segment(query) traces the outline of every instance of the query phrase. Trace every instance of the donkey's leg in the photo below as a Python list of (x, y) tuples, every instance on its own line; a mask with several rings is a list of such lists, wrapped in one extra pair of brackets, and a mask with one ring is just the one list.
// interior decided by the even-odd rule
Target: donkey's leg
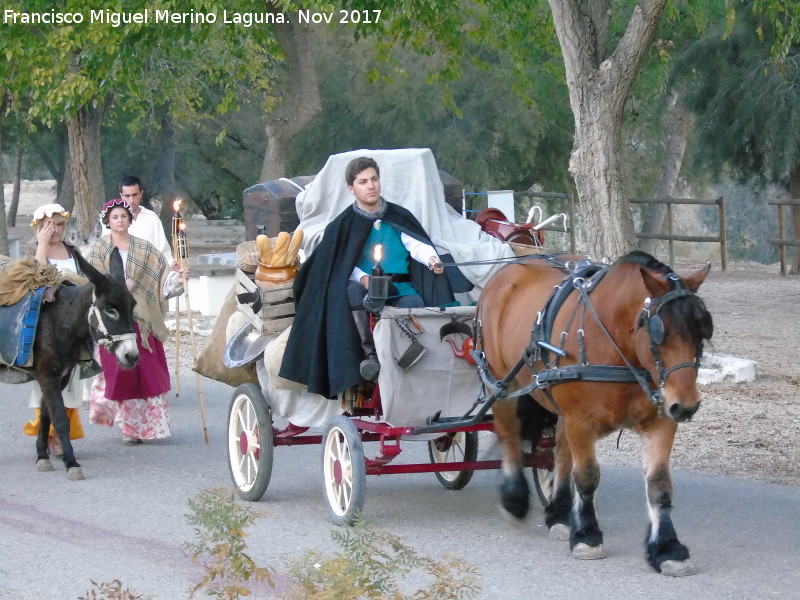
[(84, 478), (81, 467), (76, 460), (72, 446), (69, 438), (70, 428), (69, 420), (66, 413), (61, 392), (60, 384), (52, 382), (47, 382), (47, 384), (41, 384), (42, 390), (42, 403), (47, 405), (52, 418), (54, 427), (61, 443), (63, 451), (63, 460), (67, 471), (67, 475), (70, 480), (80, 480)]
[(570, 546), (574, 558), (583, 559), (598, 559), (606, 556), (603, 546), (603, 536), (598, 524), (595, 511), (594, 496), (600, 480), (600, 473), (595, 453), (595, 444), (596, 438), (593, 430), (581, 423), (565, 420), (565, 433), (571, 449), (574, 463), (572, 474), (575, 488), (570, 523)]
[(49, 409), (43, 400), (40, 407), (39, 431), (37, 435), (36, 444), (37, 455), (36, 466), (37, 470), (41, 472), (49, 472), (54, 470), (52, 465), (49, 459), (48, 446), (49, 429), (51, 424)]
[(646, 553), (648, 562), (657, 571), (670, 576), (694, 575), (695, 571), (690, 561), (688, 548), (679, 542), (671, 518), (671, 508), (672, 486), (669, 465), (670, 456), (677, 424), (665, 419), (658, 419), (654, 424), (642, 432), (643, 446), (643, 459), (647, 500), (650, 519), (650, 524), (646, 542)]
[(493, 407), (494, 426), (502, 453), (502, 466), (503, 480), (500, 487), (501, 501), (501, 507), (505, 514), (520, 520), (526, 516), (529, 509), (529, 497), (530, 489), (522, 469), (522, 450), (520, 432), (520, 422), (517, 415), (516, 399), (506, 399), (496, 403)]
[(570, 539), (570, 515), (573, 502), (573, 491), (571, 474), (573, 463), (570, 449), (564, 433), (563, 419), (559, 419), (556, 428), (556, 436), (553, 492), (549, 503), (545, 510), (545, 522), (549, 529), (549, 538), (553, 540), (566, 541)]

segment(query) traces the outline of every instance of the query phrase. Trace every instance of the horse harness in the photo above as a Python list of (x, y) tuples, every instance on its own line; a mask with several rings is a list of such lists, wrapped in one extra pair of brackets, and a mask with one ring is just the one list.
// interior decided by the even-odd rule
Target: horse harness
[[(655, 298), (646, 298), (636, 327), (646, 326), (650, 341), (650, 347), (659, 375), (658, 386), (653, 390), (651, 375), (646, 369), (636, 369), (624, 355), (600, 319), (590, 300), (590, 294), (607, 273), (610, 265), (587, 260), (562, 263), (549, 257), (551, 263), (568, 273), (554, 289), (532, 327), (531, 339), (520, 360), (502, 380), (495, 379), (491, 374), (483, 351), (473, 351), (481, 380), (493, 393), (491, 404), (500, 399), (528, 394), (536, 390), (542, 390), (557, 412), (561, 412), (548, 389), (555, 385), (579, 381), (610, 382), (637, 382), (655, 407), (663, 405), (663, 391), (668, 375), (681, 368), (699, 368), (701, 356), (696, 356), (694, 361), (680, 363), (665, 369), (659, 347), (664, 342), (665, 332), (663, 321), (659, 313), (668, 302), (692, 294), (673, 271), (666, 275), (671, 290)], [(587, 361), (583, 324), (588, 311), (622, 359), (624, 365), (592, 365)], [(581, 295), (556, 346), (551, 343), (554, 322), (565, 301), (574, 291)], [(579, 326), (577, 330), (579, 362), (572, 365), (559, 366), (560, 359), (568, 357), (564, 347), (568, 330), (577, 315), (579, 319)], [(533, 382), (510, 393), (507, 386), (524, 365), (533, 372)], [(544, 367), (536, 371), (535, 365), (539, 361)]]

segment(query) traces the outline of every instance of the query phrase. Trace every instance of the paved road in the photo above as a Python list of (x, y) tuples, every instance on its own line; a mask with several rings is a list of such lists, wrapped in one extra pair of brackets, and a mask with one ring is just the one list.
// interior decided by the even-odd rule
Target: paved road
[[(676, 599), (733, 598), (797, 598), (800, 587), (800, 489), (676, 472), (674, 521), (682, 540), (690, 547), (698, 575), (674, 580), (655, 574), (644, 564), (643, 551), (646, 517), (639, 469), (606, 467), (597, 501), (609, 557), (604, 561), (580, 562), (568, 557), (566, 544), (548, 541), (538, 505), (523, 528), (513, 528), (501, 518), (496, 507), (497, 471), (478, 472), (468, 487), (458, 492), (446, 492), (430, 474), (368, 477), (365, 515), (388, 531), (399, 535), (422, 553), (434, 557), (453, 551), (480, 568), (484, 598), (619, 598)], [(0, 424), (0, 595), (3, 600), (73, 600), (90, 589), (90, 581), (121, 580), (125, 585), (156, 600), (180, 600), (201, 575), (201, 567), (192, 563), (181, 545), (194, 537), (185, 519), (187, 500), (204, 489), (230, 485), (224, 446), (230, 387), (203, 379), (203, 388), (209, 423), (210, 445), (204, 445), (193, 375), (183, 373), (180, 396), (172, 401), (174, 435), (168, 441), (133, 447), (123, 445), (116, 431), (88, 424), (88, 411), (81, 411), (87, 436), (75, 445), (86, 476), (85, 482), (67, 482), (60, 463), (54, 473), (38, 473), (34, 467), (34, 441), (21, 433), (22, 422), (29, 417), (26, 386), (0, 385), (0, 400), (5, 408)], [(269, 513), (250, 529), (250, 554), (258, 563), (280, 567), (284, 558), (296, 557), (311, 549), (332, 550), (331, 526), (322, 501), (319, 446), (277, 448), (272, 482), (263, 500), (255, 505)], [(405, 443), (404, 451), (422, 461), (424, 444)], [(268, 591), (258, 588), (255, 598), (269, 598)]]

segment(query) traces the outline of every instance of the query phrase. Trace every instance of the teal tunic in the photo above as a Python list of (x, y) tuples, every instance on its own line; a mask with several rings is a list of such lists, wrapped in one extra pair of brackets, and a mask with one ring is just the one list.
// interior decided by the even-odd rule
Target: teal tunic
[[(384, 273), (408, 275), (410, 255), (403, 243), (399, 232), (390, 223), (383, 221), (375, 221), (363, 249), (356, 266), (369, 275), (375, 265), (374, 254), (375, 245), (381, 244), (383, 248), (381, 264)], [(397, 289), (397, 296), (402, 296), (418, 293), (410, 282), (392, 282)]]

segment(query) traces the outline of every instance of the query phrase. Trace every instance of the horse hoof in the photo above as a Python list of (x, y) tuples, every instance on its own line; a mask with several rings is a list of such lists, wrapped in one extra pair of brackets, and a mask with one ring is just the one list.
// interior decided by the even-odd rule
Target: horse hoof
[(42, 472), (48, 472), (55, 471), (49, 459), (40, 459), (36, 461), (36, 467), (37, 471)]
[(593, 560), (606, 558), (606, 554), (603, 548), (602, 544), (593, 547), (583, 543), (577, 543), (572, 550), (572, 554), (573, 558), (581, 560)]
[(688, 576), (696, 574), (696, 570), (695, 569), (689, 560), (678, 561), (674, 560), (664, 560), (659, 566), (663, 575), (668, 576), (677, 577)]
[(566, 524), (560, 523), (556, 523), (550, 528), (548, 536), (550, 540), (559, 541), (568, 541), (570, 537), (570, 528)]
[(499, 507), (500, 514), (502, 515), (505, 521), (511, 525), (516, 528), (520, 528), (525, 521), (525, 517), (519, 518), (515, 515), (504, 508), (501, 503)]
[(68, 469), (67, 470), (67, 479), (73, 481), (84, 480), (84, 476), (81, 467), (73, 467)]

